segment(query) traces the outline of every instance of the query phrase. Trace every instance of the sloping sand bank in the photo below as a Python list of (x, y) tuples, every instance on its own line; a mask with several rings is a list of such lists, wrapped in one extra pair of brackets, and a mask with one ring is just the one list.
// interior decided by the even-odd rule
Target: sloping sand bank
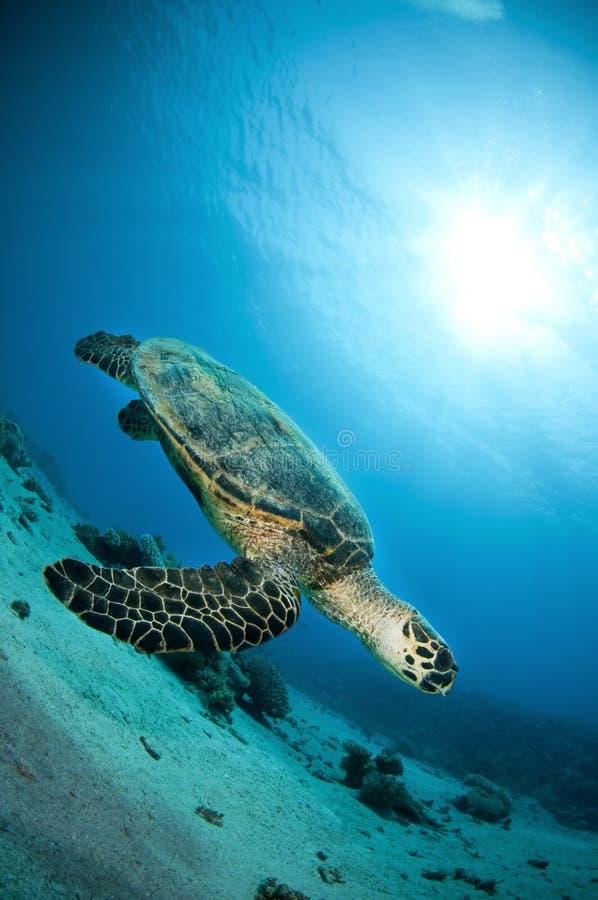
[[(339, 778), (340, 742), (348, 737), (366, 742), (356, 727), (291, 689), (292, 719), (270, 731), (237, 708), (232, 727), (211, 722), (199, 700), (157, 659), (146, 658), (83, 625), (47, 592), (39, 575), (44, 564), (66, 555), (90, 558), (70, 529), (76, 513), (44, 482), (54, 509), (49, 513), (0, 456), (0, 778), (0, 895), (4, 898), (134, 898), (214, 900), (252, 900), (260, 882), (269, 875), (316, 900), (486, 896), (453, 875), (457, 867), (483, 880), (497, 879), (497, 897), (592, 898), (598, 895), (598, 842), (595, 835), (565, 830), (531, 802), (515, 797), (511, 829), (477, 823), (455, 809), (440, 812), (463, 788), (449, 777), (405, 759), (405, 783), (421, 801), (432, 800), (431, 814), (447, 819), (441, 832), (387, 821), (359, 802), (355, 792), (317, 776)], [(200, 805), (222, 813), (222, 826), (210, 823), (195, 811)], [(21, 620), (10, 607), (14, 601), (28, 601), (31, 614)], [(527, 864), (529, 857), (550, 861), (544, 871)], [(444, 881), (428, 880), (422, 872), (446, 872)], [(35, 509), (36, 521), (24, 520), (23, 509)], [(367, 743), (374, 751), (384, 745), (382, 738)]]

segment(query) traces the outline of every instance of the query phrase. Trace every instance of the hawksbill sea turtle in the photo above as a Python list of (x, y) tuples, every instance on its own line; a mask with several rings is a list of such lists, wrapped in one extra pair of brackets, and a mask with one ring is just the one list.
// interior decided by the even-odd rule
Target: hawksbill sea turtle
[(178, 340), (157, 338), (139, 342), (129, 335), (119, 336), (98, 332), (77, 342), (75, 353), (80, 360), (91, 363), (140, 394), (118, 413), (119, 427), (134, 440), (157, 440), (215, 529), (239, 555), (232, 562), (194, 568), (137, 567), (130, 569), (110, 568), (66, 558), (44, 568), (45, 581), (55, 596), (84, 622), (147, 653), (175, 651), (237, 651), (257, 646), (285, 632), (298, 619), (302, 591), (317, 610), (356, 635), (384, 667), (424, 692), (446, 694), (456, 678), (457, 666), (447, 644), (415, 608), (399, 599), (384, 587), (372, 568), (373, 539), (366, 515), (327, 460), (288, 417), (247, 380), (200, 350)]

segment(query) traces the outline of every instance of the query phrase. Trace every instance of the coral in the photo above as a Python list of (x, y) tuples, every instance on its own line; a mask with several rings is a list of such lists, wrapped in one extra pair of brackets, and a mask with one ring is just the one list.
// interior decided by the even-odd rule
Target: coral
[(31, 460), (26, 450), (24, 437), (20, 428), (16, 423), (4, 418), (0, 417), (0, 454), (4, 457), (11, 468), (16, 471), (19, 467), (31, 466)]
[(458, 796), (453, 802), (458, 809), (469, 814), (475, 819), (490, 822), (499, 822), (508, 817), (511, 811), (511, 800), (506, 792), (483, 776), (476, 774), (469, 774), (464, 779), (464, 784), (471, 788), (466, 794)]
[(216, 714), (221, 714), (228, 718), (235, 707), (235, 701), (234, 694), (226, 687), (222, 688), (217, 688), (211, 691), (208, 696), (208, 707), (210, 711)]
[(264, 656), (256, 654), (241, 658), (240, 665), (241, 672), (250, 680), (245, 692), (250, 697), (253, 707), (260, 713), (265, 714), (273, 718), (284, 718), (290, 710), (290, 706), (286, 684), (273, 664)]
[(163, 662), (185, 680), (200, 690), (205, 696), (205, 703), (210, 712), (230, 718), (230, 714), (235, 706), (235, 697), (244, 693), (249, 686), (249, 679), (243, 675), (236, 662), (227, 653), (208, 653), (182, 652), (166, 654), (163, 658)]
[(181, 568), (181, 562), (172, 554), (166, 551), (163, 538), (159, 535), (143, 534), (139, 540), (139, 545), (141, 553), (142, 565), (151, 566)]
[(393, 811), (402, 824), (413, 823), (439, 828), (439, 824), (428, 814), (424, 806), (411, 795), (404, 783), (398, 780), (396, 776), (388, 774), (384, 774), (377, 770), (371, 768), (365, 775), (359, 797), (362, 802), (375, 809), (382, 811)]
[(100, 534), (99, 530), (95, 527), (86, 523), (77, 523), (72, 526), (73, 531), (80, 542), (102, 563), (102, 559), (97, 551), (99, 546)]
[(127, 568), (137, 566), (142, 564), (142, 557), (139, 545), (135, 538), (123, 530), (108, 528), (105, 532), (102, 540), (105, 558), (108, 565), (121, 566)]
[(243, 693), (249, 685), (249, 680), (242, 674), (237, 665), (227, 654), (212, 653), (199, 655), (204, 665), (196, 670), (195, 680), (200, 689), (206, 693), (208, 709), (212, 712), (229, 716), (235, 706), (235, 696)]
[(254, 900), (309, 900), (308, 895), (290, 888), (286, 885), (278, 882), (274, 878), (270, 877), (261, 882), (255, 895)]
[[(372, 754), (367, 748), (352, 740), (345, 740), (342, 745), (346, 755), (341, 759), (340, 766), (345, 772), (344, 784), (353, 788), (362, 788), (365, 784), (365, 778), (369, 779), (368, 784), (365, 788), (365, 795), (371, 792), (373, 797), (378, 789), (384, 794), (384, 786), (385, 782), (382, 776), (390, 776), (403, 775), (403, 764), (398, 756), (385, 749), (372, 760)], [(385, 803), (379, 804), (375, 801), (366, 800), (362, 793), (362, 800), (370, 805), (390, 808), (391, 804), (387, 807)]]
[(132, 567), (141, 564), (141, 556), (138, 544), (132, 537), (125, 532), (110, 528), (102, 535), (97, 528), (85, 523), (77, 523), (73, 527), (76, 536), (99, 561), (103, 565), (111, 566)]
[(396, 778), (395, 776), (383, 774), (377, 771), (370, 771), (364, 776), (359, 798), (367, 805), (382, 810), (390, 810), (402, 802), (402, 795), (404, 787)]
[(164, 566), (164, 556), (155, 538), (149, 534), (142, 534), (139, 540), (139, 546), (143, 563), (146, 566)]
[(211, 712), (228, 717), (235, 706), (235, 696), (233, 692), (227, 684), (224, 674), (216, 670), (208, 669), (200, 670), (196, 672), (196, 682), (198, 686), (206, 695), (206, 705)]
[(162, 537), (143, 534), (139, 540), (125, 531), (120, 529), (108, 528), (102, 535), (97, 528), (85, 523), (77, 523), (72, 527), (78, 538), (87, 548), (103, 565), (128, 568), (139, 566), (180, 567), (180, 562), (165, 550)]
[[(510, 792), (527, 794), (553, 813), (559, 823), (572, 828), (598, 830), (598, 780), (596, 762), (598, 755), (598, 729), (586, 722), (569, 719), (561, 726), (555, 716), (515, 707), (511, 702), (494, 700), (487, 695), (465, 692), (453, 695), (450, 704), (434, 704), (422, 718), (417, 692), (402, 698), (400, 721), (392, 712), (393, 708), (382, 678), (357, 682), (351, 672), (339, 667), (327, 671), (325, 681), (316, 681), (320, 671), (315, 664), (296, 676), (297, 686), (307, 690), (317, 690), (320, 698), (342, 713), (357, 719), (370, 731), (389, 735), (394, 750), (404, 757), (417, 758), (451, 773), (460, 779), (468, 772), (481, 772)], [(351, 692), (346, 691), (346, 683), (351, 683)], [(381, 701), (372, 703), (373, 694)]]
[(228, 685), (233, 692), (235, 696), (240, 696), (247, 692), (250, 685), (250, 679), (241, 669), (238, 663), (232, 656), (220, 654), (220, 657), (226, 661), (226, 680)]
[(349, 787), (356, 788), (362, 787), (365, 775), (372, 770), (373, 766), (371, 762), (371, 752), (363, 746), (352, 740), (347, 740), (343, 742), (342, 746), (345, 751), (346, 756), (341, 759), (340, 766), (345, 772), (345, 777), (343, 783)]
[(401, 776), (404, 771), (404, 767), (401, 758), (387, 749), (385, 749), (375, 757), (374, 762), (379, 772), (383, 774), (394, 775)]

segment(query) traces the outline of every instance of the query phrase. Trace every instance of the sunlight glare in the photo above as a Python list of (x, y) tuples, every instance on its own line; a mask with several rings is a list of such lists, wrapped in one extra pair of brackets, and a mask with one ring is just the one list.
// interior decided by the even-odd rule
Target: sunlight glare
[(458, 216), (448, 230), (445, 242), (443, 266), (447, 287), (452, 300), (452, 315), (457, 325), (466, 337), (481, 342), (518, 336), (526, 332), (534, 316), (550, 299), (550, 287), (542, 271), (539, 253), (514, 216), (492, 215), (479, 208), (472, 208)]

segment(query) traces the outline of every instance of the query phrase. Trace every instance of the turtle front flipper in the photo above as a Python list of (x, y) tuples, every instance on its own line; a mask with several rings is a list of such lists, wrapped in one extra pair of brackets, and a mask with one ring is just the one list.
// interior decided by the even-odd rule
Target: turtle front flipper
[(298, 587), (283, 572), (272, 572), (243, 557), (237, 557), (231, 564), (219, 563), (214, 567), (182, 568), (141, 567), (130, 569), (107, 568), (67, 558), (44, 568), (45, 581), (54, 595), (88, 625), (130, 644), (143, 653), (193, 650), (204, 651), (235, 651), (257, 646), (281, 634), (294, 624), (300, 612), (300, 593)]
[(122, 431), (134, 440), (158, 440), (158, 435), (156, 429), (154, 420), (149, 411), (145, 403), (139, 399), (134, 399), (118, 412), (118, 422)]
[(131, 335), (116, 336), (103, 331), (99, 331), (77, 341), (74, 352), (79, 360), (93, 364), (112, 377), (130, 387), (136, 387), (130, 372), (131, 357), (139, 342)]

